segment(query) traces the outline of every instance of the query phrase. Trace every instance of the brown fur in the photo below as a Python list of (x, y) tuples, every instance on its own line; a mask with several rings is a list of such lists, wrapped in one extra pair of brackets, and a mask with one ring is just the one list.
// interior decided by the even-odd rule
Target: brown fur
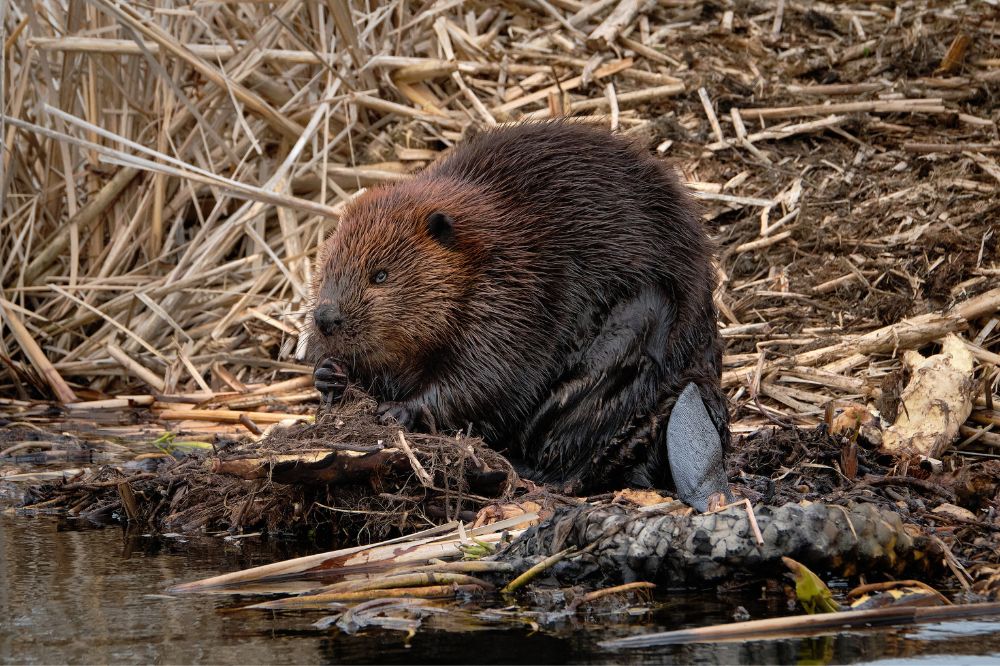
[[(314, 358), (336, 357), (346, 364), (350, 375), (386, 403), (402, 403), (400, 414), (429, 413), (439, 428), (464, 428), (469, 424), (493, 446), (510, 449), (545, 479), (574, 478), (585, 486), (606, 470), (587, 469), (606, 457), (609, 441), (640, 431), (651, 442), (663, 428), (646, 418), (691, 380), (696, 382), (725, 443), (728, 439), (726, 405), (718, 386), (721, 356), (712, 297), (715, 280), (711, 259), (713, 249), (682, 186), (662, 163), (607, 131), (577, 124), (557, 122), (521, 125), (477, 135), (410, 181), (369, 191), (348, 206), (335, 233), (322, 246), (316, 269), (315, 307), (334, 306), (343, 315), (344, 325), (328, 337), (313, 329), (309, 346)], [(621, 465), (663, 464), (654, 450), (629, 444)], [(452, 222), (441, 229), (427, 221), (442, 212)], [(648, 485), (659, 485), (663, 470), (646, 473)], [(576, 405), (581, 412), (569, 418), (559, 410)], [(384, 284), (372, 281), (381, 269), (388, 273)], [(624, 330), (629, 341), (617, 344)]]

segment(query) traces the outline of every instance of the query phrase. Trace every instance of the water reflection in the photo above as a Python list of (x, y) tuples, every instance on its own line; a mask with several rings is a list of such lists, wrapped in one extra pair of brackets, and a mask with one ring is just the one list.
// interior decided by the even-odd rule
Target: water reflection
[[(155, 539), (115, 528), (87, 529), (54, 519), (0, 516), (0, 661), (22, 663), (125, 663), (148, 662), (241, 664), (258, 663), (608, 663), (845, 663), (932, 654), (1000, 655), (1000, 623), (966, 623), (795, 640), (663, 647), (619, 653), (602, 652), (597, 641), (631, 634), (731, 621), (734, 608), (743, 604), (755, 619), (781, 613), (781, 602), (772, 597), (770, 605), (750, 598), (721, 599), (712, 594), (669, 598), (654, 612), (631, 616), (626, 612), (593, 616), (564, 616), (535, 630), (523, 623), (477, 621), (476, 631), (455, 632), (475, 617), (432, 619), (411, 639), (401, 632), (373, 631), (349, 636), (333, 630), (318, 631), (311, 626), (323, 613), (269, 613), (237, 609), (247, 602), (211, 597), (165, 595), (164, 590), (173, 584), (316, 551), (316, 546), (262, 543), (253, 539), (225, 545), (219, 539)], [(476, 616), (481, 609), (470, 608), (462, 614)]]

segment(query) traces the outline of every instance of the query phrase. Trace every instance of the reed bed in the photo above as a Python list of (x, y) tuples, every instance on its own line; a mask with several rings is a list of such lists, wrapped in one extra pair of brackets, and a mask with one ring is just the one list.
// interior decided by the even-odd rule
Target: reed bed
[(900, 383), (899, 350), (924, 346), (957, 330), (975, 356), (981, 398), (963, 433), (987, 454), (1000, 446), (994, 402), (1000, 353), (1000, 297), (998, 291), (1000, 23), (994, 3), (929, 1), (825, 3), (669, 0), (395, 1), (126, 3), (117, 0), (2, 2), (0, 229), (0, 399), (6, 411), (31, 410), (38, 399), (89, 403), (155, 394), (157, 409), (220, 408), (219, 402), (267, 394), (262, 411), (294, 411), (316, 399), (299, 360), (301, 316), (308, 306), (314, 248), (335, 225), (340, 208), (363, 188), (404, 180), (475, 130), (501, 123), (568, 116), (611, 126), (672, 161), (704, 204), (705, 218), (720, 242), (720, 315), (728, 345), (723, 381), (732, 399), (737, 431), (767, 423), (816, 424), (830, 402), (885, 401), (888, 406)]

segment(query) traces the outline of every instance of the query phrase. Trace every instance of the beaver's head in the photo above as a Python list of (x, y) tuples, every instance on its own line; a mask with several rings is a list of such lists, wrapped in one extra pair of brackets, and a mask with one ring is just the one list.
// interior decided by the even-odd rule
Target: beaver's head
[(462, 305), (478, 273), (476, 257), (482, 252), (473, 239), (462, 232), (471, 223), (470, 208), (458, 186), (434, 182), (418, 184), (414, 182), (370, 191), (348, 206), (333, 235), (321, 246), (317, 264), (310, 341), (314, 357), (336, 356), (362, 373), (393, 372), (417, 365), (449, 340), (461, 326)]

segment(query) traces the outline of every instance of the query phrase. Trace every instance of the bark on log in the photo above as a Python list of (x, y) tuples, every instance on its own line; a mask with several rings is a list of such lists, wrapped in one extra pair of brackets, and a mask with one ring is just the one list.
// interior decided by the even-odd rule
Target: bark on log
[(731, 507), (716, 514), (670, 515), (633, 511), (614, 505), (573, 507), (559, 512), (543, 523), (528, 530), (495, 558), (521, 569), (572, 545), (585, 552), (565, 558), (552, 569), (562, 582), (599, 577), (616, 582), (643, 580), (674, 586), (701, 586), (741, 574), (760, 575), (784, 572), (780, 557), (789, 556), (819, 573), (833, 572), (844, 577), (863, 571), (869, 574), (918, 575), (939, 570), (943, 562), (941, 550), (916, 528), (904, 525), (898, 514), (869, 504), (852, 504), (845, 507), (820, 504), (789, 504), (779, 507), (756, 507), (755, 512), (765, 545), (757, 545), (744, 507)]
[(409, 463), (398, 449), (386, 449), (372, 452), (328, 451), (273, 456), (268, 458), (257, 458), (213, 459), (211, 469), (213, 473), (231, 474), (247, 480), (268, 478), (276, 482), (291, 485), (344, 484), (369, 478), (382, 468), (405, 469)]

